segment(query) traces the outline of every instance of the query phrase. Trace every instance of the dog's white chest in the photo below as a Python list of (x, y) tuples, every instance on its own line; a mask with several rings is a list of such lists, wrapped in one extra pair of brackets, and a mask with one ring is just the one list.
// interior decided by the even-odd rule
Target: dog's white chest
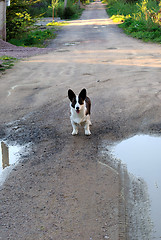
[(71, 120), (76, 123), (79, 124), (83, 125), (82, 124), (86, 121), (86, 118), (85, 111), (81, 111), (80, 113), (76, 113), (75, 110), (71, 109)]

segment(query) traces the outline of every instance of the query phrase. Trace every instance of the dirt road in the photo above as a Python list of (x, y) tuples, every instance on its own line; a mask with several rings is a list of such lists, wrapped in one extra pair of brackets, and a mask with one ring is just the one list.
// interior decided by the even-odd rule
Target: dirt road
[[(107, 239), (114, 240), (131, 239), (139, 239), (136, 235), (130, 238), (128, 237), (129, 220), (126, 214), (126, 184), (123, 180), (119, 169), (110, 168), (106, 161), (108, 157), (104, 157), (100, 151), (104, 140), (115, 141), (136, 133), (145, 132), (152, 132), (160, 133), (161, 129), (161, 46), (145, 43), (125, 36), (119, 28), (108, 18), (103, 5), (99, 2), (94, 2), (87, 7), (80, 20), (74, 21), (70, 24), (63, 27), (56, 38), (49, 47), (54, 49), (49, 54), (32, 57), (17, 63), (14, 68), (1, 77), (0, 100), (0, 137), (21, 144), (32, 143), (31, 151), (15, 169), (10, 175), (0, 192), (1, 233), (0, 239), (21, 240), (63, 240), (67, 239), (74, 240), (96, 240)], [(69, 118), (69, 101), (67, 97), (67, 91), (70, 87), (77, 93), (85, 87), (92, 102), (92, 112), (91, 119), (93, 124), (91, 128), (92, 135), (90, 137), (84, 136), (83, 129), (75, 138), (71, 134), (72, 129)], [(147, 235), (141, 239), (150, 239)]]

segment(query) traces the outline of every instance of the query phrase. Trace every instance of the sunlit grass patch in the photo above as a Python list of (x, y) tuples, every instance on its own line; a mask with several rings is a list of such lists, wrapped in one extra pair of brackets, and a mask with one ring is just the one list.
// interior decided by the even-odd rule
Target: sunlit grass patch
[(64, 26), (69, 24), (70, 23), (65, 21), (63, 22), (59, 22), (53, 21), (49, 23), (45, 26), (51, 26), (58, 27), (56, 26), (60, 27), (58, 26)]
[(113, 15), (111, 18), (114, 22), (119, 23), (126, 21), (124, 20), (130, 17), (130, 15), (125, 16), (123, 15)]

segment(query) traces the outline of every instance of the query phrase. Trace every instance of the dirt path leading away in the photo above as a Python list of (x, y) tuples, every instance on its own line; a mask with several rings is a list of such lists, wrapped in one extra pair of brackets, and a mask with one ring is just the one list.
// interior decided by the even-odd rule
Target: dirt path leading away
[[(95, 240), (108, 239), (113, 240), (130, 239), (126, 235), (128, 228), (128, 216), (125, 216), (125, 206), (122, 181), (120, 177), (119, 170), (115, 170), (108, 166), (98, 150), (104, 140), (114, 141), (139, 132), (147, 132), (151, 131), (160, 132), (161, 122), (161, 81), (160, 77), (161, 71), (161, 46), (143, 43), (125, 36), (117, 26), (108, 18), (103, 5), (99, 2), (94, 2), (87, 7), (80, 20), (74, 21), (69, 25), (63, 27), (58, 36), (49, 47), (55, 49), (48, 54), (32, 57), (20, 62), (11, 70), (1, 77), (0, 100), (0, 137), (22, 144), (32, 142), (32, 149), (29, 156), (25, 157), (23, 162), (19, 164), (9, 177), (0, 193), (1, 232), (0, 239), (18, 240), (22, 239), (27, 240), (63, 240), (67, 239), (74, 240)], [(85, 86), (92, 101), (92, 133), (91, 137), (85, 137), (83, 131), (76, 137), (71, 136), (71, 127), (69, 119), (69, 102), (67, 98), (67, 89), (71, 88), (78, 93)], [(145, 235), (142, 239), (150, 239)]]

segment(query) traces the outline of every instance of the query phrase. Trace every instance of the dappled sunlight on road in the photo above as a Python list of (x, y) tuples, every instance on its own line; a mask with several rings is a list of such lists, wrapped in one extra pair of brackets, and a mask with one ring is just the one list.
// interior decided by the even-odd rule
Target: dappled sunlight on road
[[(52, 52), (46, 56), (36, 57), (31, 59), (25, 62), (32, 63), (36, 63), (56, 64), (60, 65), (69, 64), (76, 64), (78, 68), (82, 65), (94, 65), (94, 69), (98, 65), (111, 66), (115, 67), (120, 66), (134, 66), (138, 67), (161, 68), (161, 57), (158, 52), (158, 48), (153, 47), (148, 45), (149, 44), (144, 45), (140, 44), (136, 39), (136, 42), (124, 35), (118, 27), (115, 26), (120, 23), (115, 23), (107, 16), (104, 5), (96, 1), (87, 6), (81, 18), (81, 19), (70, 21), (68, 25), (66, 25), (64, 29), (65, 33), (62, 38), (58, 38), (57, 46), (58, 46), (57, 50)], [(70, 39), (69, 39), (68, 35), (70, 35)]]
[(161, 58), (159, 55), (158, 57), (158, 52), (153, 50), (151, 53), (149, 50), (147, 54), (146, 50), (130, 49), (109, 49), (103, 50), (99, 49), (95, 50), (74, 50), (74, 48), (72, 52), (73, 54), (72, 58), (71, 59), (71, 55), (67, 54), (59, 55), (61, 56), (56, 58), (55, 59), (54, 54), (50, 54), (40, 59), (37, 56), (36, 59), (31, 59), (28, 61), (23, 61), (29, 63), (64, 63), (62, 64), (71, 62), (69, 63), (87, 64), (106, 65), (115, 65), (130, 66), (147, 67), (160, 68), (161, 66)]
[(116, 25), (119, 23), (114, 23), (111, 19), (107, 18), (103, 19), (94, 19), (82, 20), (78, 20), (70, 21), (69, 26), (77, 26), (81, 25), (79, 26), (92, 25), (108, 25), (113, 24), (111, 25)]

